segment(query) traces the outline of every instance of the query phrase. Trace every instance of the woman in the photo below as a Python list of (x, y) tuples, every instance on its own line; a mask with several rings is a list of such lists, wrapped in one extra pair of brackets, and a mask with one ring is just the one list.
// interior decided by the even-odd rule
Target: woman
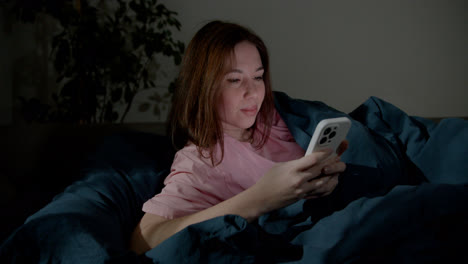
[[(266, 213), (283, 207), (302, 199), (310, 199), (329, 195), (338, 183), (338, 174), (345, 170), (345, 164), (337, 158), (327, 159), (332, 151), (319, 152), (304, 156), (304, 150), (297, 145), (275, 109), (270, 81), (269, 62), (266, 46), (260, 38), (247, 29), (236, 24), (212, 21), (199, 30), (188, 45), (181, 69), (170, 115), (171, 134), (174, 144), (179, 150), (176, 155), (162, 192), (146, 202), (143, 207), (145, 214), (132, 235), (131, 249), (138, 253), (142, 253), (154, 247), (175, 233), (192, 224), (227, 214), (236, 214), (251, 222)], [(342, 142), (340, 154), (347, 148), (347, 142)]]

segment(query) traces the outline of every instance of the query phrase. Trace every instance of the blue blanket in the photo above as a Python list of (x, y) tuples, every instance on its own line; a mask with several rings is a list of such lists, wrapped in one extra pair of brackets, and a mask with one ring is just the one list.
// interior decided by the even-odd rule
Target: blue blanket
[(43, 209), (33, 215), (4, 242), (0, 249), (0, 263), (260, 263), (267, 262), (302, 263), (414, 263), (467, 261), (468, 257), (465, 250), (468, 244), (468, 121), (457, 119), (445, 119), (437, 124), (422, 118), (412, 117), (385, 101), (372, 97), (348, 115), (319, 102), (292, 99), (283, 93), (275, 92), (276, 107), (298, 143), (305, 149), (316, 125), (323, 118), (346, 116), (352, 118), (352, 126), (348, 135), (350, 146), (341, 159), (347, 163), (347, 169), (340, 177), (340, 183), (331, 195), (320, 199), (301, 201), (263, 216), (254, 223), (248, 223), (239, 216), (229, 215), (209, 220), (186, 228), (142, 256), (138, 256), (126, 249), (131, 232), (142, 216), (141, 207), (145, 201), (161, 190), (162, 182), (168, 171), (173, 155), (167, 137), (136, 133), (121, 134), (108, 138), (83, 170), (83, 179), (75, 182)]

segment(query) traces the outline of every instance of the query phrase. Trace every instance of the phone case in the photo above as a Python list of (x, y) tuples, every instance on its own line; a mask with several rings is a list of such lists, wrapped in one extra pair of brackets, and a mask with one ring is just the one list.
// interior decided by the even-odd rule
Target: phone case
[(335, 156), (338, 147), (343, 140), (345, 139), (351, 125), (351, 121), (345, 117), (326, 119), (319, 122), (316, 128), (312, 137), (305, 155), (328, 148), (333, 149)]

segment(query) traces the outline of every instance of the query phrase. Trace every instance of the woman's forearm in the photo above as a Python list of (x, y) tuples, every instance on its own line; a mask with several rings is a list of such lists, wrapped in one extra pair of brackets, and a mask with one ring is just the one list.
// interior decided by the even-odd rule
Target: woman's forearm
[(130, 248), (134, 251), (140, 254), (158, 245), (171, 236), (188, 226), (197, 223), (220, 216), (231, 214), (238, 215), (244, 218), (249, 222), (254, 220), (264, 213), (266, 213), (264, 205), (264, 201), (260, 199), (255, 190), (251, 187), (235, 196), (216, 205), (196, 213), (175, 219), (168, 220), (159, 216), (149, 214), (145, 214), (135, 230), (132, 236)]

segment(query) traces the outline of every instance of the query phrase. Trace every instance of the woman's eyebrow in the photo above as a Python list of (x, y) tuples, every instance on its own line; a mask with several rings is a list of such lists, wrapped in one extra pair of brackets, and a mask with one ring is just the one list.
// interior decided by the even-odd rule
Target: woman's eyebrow
[[(243, 71), (239, 69), (233, 69), (229, 71), (225, 74), (233, 73), (231, 72), (243, 73)], [(261, 67), (257, 68), (255, 72), (257, 72), (265, 69), (264, 68), (263, 66), (259, 66)]]

